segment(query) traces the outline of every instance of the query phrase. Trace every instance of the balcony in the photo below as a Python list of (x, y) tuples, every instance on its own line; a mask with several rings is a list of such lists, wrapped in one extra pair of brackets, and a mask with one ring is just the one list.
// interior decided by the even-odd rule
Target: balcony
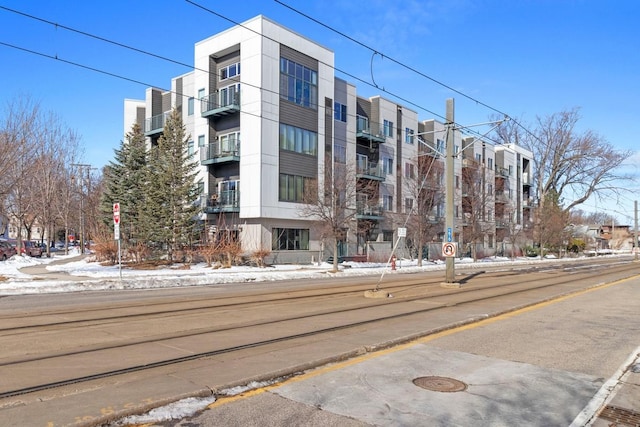
[(382, 220), (384, 217), (383, 212), (383, 208), (379, 206), (370, 206), (358, 204), (356, 208), (356, 219)]
[(497, 190), (496, 192), (495, 190), (495, 202), (498, 203), (503, 204), (508, 203), (509, 199), (508, 201), (507, 193), (506, 192), (501, 190)]
[(206, 204), (203, 208), (204, 212), (210, 214), (223, 213), (236, 212), (240, 212), (239, 199), (239, 190), (231, 190), (213, 194), (206, 200)]
[(496, 178), (507, 178), (510, 176), (509, 169), (499, 166), (496, 165), (495, 168), (495, 173)]
[(535, 207), (535, 204), (531, 198), (523, 198), (522, 205), (523, 209), (531, 209)]
[(358, 162), (356, 169), (356, 177), (379, 181), (385, 181), (385, 175), (380, 166), (376, 163), (362, 162)]
[(163, 131), (164, 125), (166, 121), (170, 114), (170, 111), (161, 114), (150, 117), (145, 119), (144, 132), (145, 136), (151, 136), (157, 134), (161, 134)]
[(200, 148), (200, 159), (201, 165), (222, 164), (220, 163), (236, 162), (240, 160), (240, 147), (239, 143), (221, 143), (220, 140)]
[(522, 173), (522, 185), (525, 186), (532, 186), (531, 178), (530, 174), (525, 172), (526, 173)]
[(356, 138), (368, 142), (383, 143), (387, 141), (382, 128), (375, 129), (370, 127), (369, 119), (363, 116), (357, 116), (357, 121)]
[(205, 118), (210, 117), (221, 117), (237, 113), (240, 111), (240, 94), (236, 93), (230, 96), (224, 96), (220, 93), (213, 93), (201, 99), (201, 116)]

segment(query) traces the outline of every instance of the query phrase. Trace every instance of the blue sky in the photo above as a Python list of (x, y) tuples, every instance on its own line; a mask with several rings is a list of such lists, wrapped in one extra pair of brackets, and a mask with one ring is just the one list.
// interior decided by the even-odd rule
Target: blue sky
[[(640, 33), (637, 29), (640, 2), (633, 0), (443, 0), (439, 1), (333, 0), (318, 1), (280, 0), (286, 4), (415, 69), (487, 105), (529, 124), (543, 116), (578, 107), (581, 115), (580, 128), (593, 130), (621, 149), (637, 150), (640, 127), (638, 100), (640, 96)], [(0, 109), (16, 97), (29, 96), (60, 116), (65, 124), (82, 134), (86, 162), (101, 168), (111, 159), (123, 136), (123, 98), (143, 99), (146, 86), (169, 87), (171, 77), (191, 71), (185, 67), (120, 48), (0, 8), (0, 78), (4, 85), (0, 93)], [(1, 6), (192, 65), (194, 43), (226, 29), (234, 24), (186, 1), (122, 0), (104, 2), (0, 0)], [(433, 112), (444, 116), (445, 100), (453, 96), (456, 102), (456, 121), (464, 125), (487, 121), (492, 110), (377, 55), (372, 59), (371, 51), (313, 22), (273, 0), (242, 0), (234, 2), (191, 0), (231, 20), (241, 22), (261, 14), (334, 50), (336, 67), (366, 82), (372, 82), (372, 69), (377, 88), (337, 72), (338, 76), (354, 83), (362, 96), (395, 94), (412, 103), (422, 119), (434, 118)], [(622, 200), (612, 200), (605, 206), (623, 222), (632, 223), (634, 194), (626, 194)], [(141, 85), (2, 45), (13, 45), (139, 81)], [(585, 210), (606, 208), (602, 201), (585, 205)], [(637, 154), (628, 163), (633, 174), (640, 158)]]

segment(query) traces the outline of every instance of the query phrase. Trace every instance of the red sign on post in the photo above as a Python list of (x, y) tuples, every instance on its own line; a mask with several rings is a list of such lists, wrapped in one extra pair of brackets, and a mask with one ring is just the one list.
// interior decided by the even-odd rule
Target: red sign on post
[(113, 215), (114, 225), (119, 225), (120, 219), (120, 206), (118, 202), (117, 202), (113, 204)]

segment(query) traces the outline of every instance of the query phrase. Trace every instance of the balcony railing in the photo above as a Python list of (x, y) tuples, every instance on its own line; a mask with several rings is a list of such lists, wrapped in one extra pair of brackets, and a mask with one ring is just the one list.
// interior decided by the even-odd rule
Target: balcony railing
[(230, 190), (228, 191), (222, 191), (218, 193), (211, 194), (207, 200), (203, 210), (207, 213), (235, 212), (239, 212), (239, 190)]
[(371, 206), (364, 204), (358, 203), (356, 207), (356, 219), (373, 219), (378, 220), (383, 218), (383, 213), (384, 211), (382, 207), (378, 206)]
[(367, 162), (363, 162), (356, 165), (356, 174), (358, 178), (364, 178), (381, 181), (384, 181), (385, 177), (385, 174), (379, 164), (375, 163)]
[(499, 166), (495, 166), (495, 169), (496, 177), (502, 177), (507, 178), (510, 176), (509, 169)]
[(223, 96), (219, 93), (213, 93), (201, 99), (201, 113), (202, 117), (215, 117), (224, 116), (236, 113), (240, 111), (240, 93), (236, 93), (232, 96)]
[(522, 185), (526, 186), (530, 186), (532, 185), (531, 181), (531, 177), (530, 174), (525, 172), (526, 173), (522, 173)]
[(166, 120), (169, 116), (171, 112), (164, 112), (164, 113), (150, 117), (145, 119), (145, 123), (144, 130), (145, 136), (148, 136), (159, 133), (162, 133)]
[(357, 120), (356, 137), (362, 140), (366, 140), (372, 142), (380, 143), (384, 143), (386, 140), (383, 129), (381, 128), (371, 128), (368, 118), (363, 116), (357, 116)]
[(200, 149), (200, 160), (202, 165), (239, 161), (240, 157), (240, 146), (239, 142), (231, 143), (227, 142), (222, 144), (220, 141), (215, 141)]

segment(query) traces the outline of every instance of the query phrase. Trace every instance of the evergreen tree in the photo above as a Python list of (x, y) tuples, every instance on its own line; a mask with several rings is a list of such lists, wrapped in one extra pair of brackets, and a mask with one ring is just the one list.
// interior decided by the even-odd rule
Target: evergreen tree
[(157, 146), (152, 147), (150, 152), (146, 183), (144, 217), (144, 233), (149, 242), (161, 244), (166, 248), (169, 260), (173, 260), (177, 251), (191, 239), (197, 222), (195, 216), (198, 210), (195, 203), (198, 196), (194, 182), (196, 175), (197, 162), (191, 161), (187, 146), (188, 138), (185, 134), (185, 128), (179, 111), (174, 109), (165, 122), (163, 134), (159, 139)]
[(120, 231), (122, 240), (126, 243), (135, 242), (140, 239), (142, 214), (144, 203), (144, 196), (147, 162), (147, 153), (145, 137), (139, 124), (134, 124), (121, 143), (120, 148), (115, 150), (115, 160), (110, 162), (104, 169), (104, 190), (101, 201), (101, 210), (103, 221), (109, 228), (113, 223), (112, 215), (114, 202), (120, 202), (121, 224)]

